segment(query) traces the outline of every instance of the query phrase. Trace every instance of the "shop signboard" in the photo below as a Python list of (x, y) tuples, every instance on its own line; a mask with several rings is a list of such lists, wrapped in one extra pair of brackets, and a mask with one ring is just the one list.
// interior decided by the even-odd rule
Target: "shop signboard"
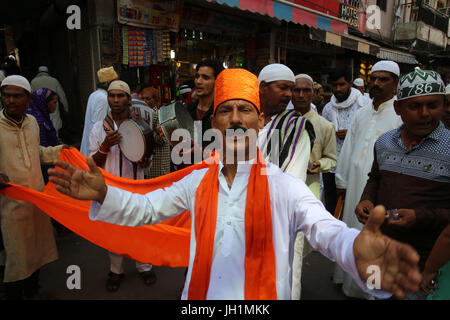
[(321, 12), (325, 14), (339, 18), (347, 21), (349, 27), (357, 29), (359, 28), (359, 9), (361, 5), (362, 0), (319, 0), (315, 1), (301, 0), (295, 0), (294, 2), (299, 5)]
[(117, 0), (117, 7), (118, 21), (119, 23), (142, 28), (161, 28), (168, 29), (172, 31), (178, 31), (179, 27), (181, 7), (181, 0), (169, 1), (171, 2), (154, 0), (149, 1), (127, 0)]

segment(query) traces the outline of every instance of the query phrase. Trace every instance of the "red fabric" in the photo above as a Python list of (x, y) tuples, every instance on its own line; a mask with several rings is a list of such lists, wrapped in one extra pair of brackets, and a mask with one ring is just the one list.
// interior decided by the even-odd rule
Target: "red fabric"
[[(273, 242), (271, 209), (269, 189), (265, 163), (261, 153), (258, 149), (258, 163), (252, 167), (249, 179), (245, 212), (245, 292), (244, 296), (246, 300), (277, 300), (275, 256)], [(217, 216), (219, 185), (218, 178), (219, 166), (217, 163), (212, 165), (203, 178), (196, 192), (195, 217), (196, 253), (192, 269), (191, 279), (189, 287), (188, 298), (196, 300), (206, 299), (209, 284), (214, 245), (214, 240)]]
[[(82, 201), (73, 199), (58, 192), (53, 183), (48, 183), (43, 192), (39, 192), (31, 189), (16, 185), (0, 190), (1, 194), (19, 200), (32, 202), (44, 212), (71, 230), (93, 243), (101, 247), (134, 260), (161, 266), (180, 267), (188, 266), (191, 221), (189, 212), (187, 211), (178, 216), (159, 224), (151, 226), (133, 227), (120, 226), (98, 221), (89, 220), (90, 201)], [(206, 167), (205, 161), (176, 172), (150, 180), (134, 180), (117, 177), (101, 169), (107, 184), (113, 186), (136, 193), (144, 194), (156, 189), (170, 186), (174, 182), (179, 180), (193, 171)], [(86, 159), (76, 148), (62, 150), (59, 159), (68, 162), (77, 167), (88, 170)]]

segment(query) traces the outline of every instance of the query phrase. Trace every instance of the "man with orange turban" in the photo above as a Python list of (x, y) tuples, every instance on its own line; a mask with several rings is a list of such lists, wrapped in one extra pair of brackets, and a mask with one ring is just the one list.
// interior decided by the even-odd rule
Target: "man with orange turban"
[[(55, 183), (58, 191), (77, 199), (92, 200), (89, 218), (122, 225), (135, 226), (155, 224), (189, 210), (192, 218), (189, 265), (182, 299), (289, 299), (291, 294), (291, 266), (295, 236), (298, 231), (304, 232), (312, 246), (330, 259), (338, 262), (347, 272), (351, 273), (362, 288), (369, 290), (364, 281), (371, 275), (367, 271), (378, 265), (380, 273), (380, 288), (403, 298), (405, 291), (417, 291), (421, 278), (417, 268), (418, 254), (409, 246), (396, 242), (380, 233), (379, 228), (385, 217), (384, 207), (375, 207), (368, 222), (362, 231), (348, 228), (344, 223), (333, 218), (302, 181), (284, 173), (276, 166), (265, 162), (256, 146), (257, 133), (264, 123), (264, 116), (260, 109), (257, 77), (244, 69), (226, 69), (216, 79), (214, 111), (211, 120), (212, 126), (222, 139), (222, 149), (205, 161), (207, 167), (192, 172), (169, 187), (142, 195), (107, 186), (101, 173), (91, 158), (88, 158), (89, 171), (79, 169), (59, 160), (54, 163), (66, 171), (50, 169), (50, 180)], [(370, 290), (379, 297), (388, 297), (388, 293), (378, 290)], [(240, 152), (245, 154), (243, 161), (236, 161)]]

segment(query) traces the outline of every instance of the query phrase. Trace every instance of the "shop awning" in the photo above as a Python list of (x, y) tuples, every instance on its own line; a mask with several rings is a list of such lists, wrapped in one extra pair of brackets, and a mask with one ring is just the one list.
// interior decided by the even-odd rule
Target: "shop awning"
[(293, 3), (285, 4), (289, 1), (267, 0), (206, 0), (209, 2), (214, 2), (232, 7), (238, 8), (242, 10), (246, 10), (251, 12), (269, 16), (277, 19), (300, 24), (336, 33), (337, 34), (348, 34), (348, 25), (341, 19), (326, 15), (324, 15), (319, 12), (307, 8), (301, 9), (300, 6)]
[(395, 61), (399, 63), (412, 64), (417, 64), (419, 63), (416, 59), (414, 55), (402, 52), (397, 50), (382, 48), (380, 48), (380, 51), (379, 58), (389, 60)]
[(366, 54), (375, 56), (380, 59), (385, 60), (391, 60), (398, 63), (411, 64), (417, 64), (418, 62), (414, 55), (400, 51), (386, 48), (362, 38), (350, 35), (342, 35), (327, 31), (314, 29), (310, 29), (310, 39), (315, 40), (322, 41), (336, 46)]
[(310, 39), (325, 42), (329, 44), (348, 49), (360, 52), (366, 54), (376, 56), (378, 57), (380, 50), (380, 46), (361, 38), (349, 35), (346, 36), (327, 31), (322, 30), (310, 29)]

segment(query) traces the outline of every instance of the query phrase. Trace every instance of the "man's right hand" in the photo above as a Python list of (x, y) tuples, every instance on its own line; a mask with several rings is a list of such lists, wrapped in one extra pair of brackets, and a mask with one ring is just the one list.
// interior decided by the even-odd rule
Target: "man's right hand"
[(370, 211), (374, 208), (374, 204), (371, 201), (367, 200), (363, 200), (356, 206), (355, 213), (359, 222), (363, 224), (366, 224), (367, 220), (368, 220)]
[(115, 131), (111, 133), (107, 132), (106, 135), (105, 139), (102, 144), (103, 144), (104, 147), (108, 149), (115, 145), (119, 144), (121, 140), (122, 136), (121, 135), (118, 131)]
[(9, 186), (9, 178), (6, 174), (0, 173), (0, 189), (1, 189), (5, 188)]
[(344, 130), (337, 130), (336, 133), (337, 137), (342, 140), (344, 140), (346, 136), (347, 130), (343, 129)]
[[(48, 169), (49, 176), (49, 180), (54, 183), (58, 191), (73, 198), (83, 200), (93, 200), (102, 204), (107, 192), (107, 187), (103, 176), (92, 157), (87, 157), (87, 163), (89, 167), (89, 171), (84, 170), (75, 167), (64, 161), (58, 160), (54, 161), (55, 169)], [(56, 169), (56, 167), (61, 167), (64, 171)]]

